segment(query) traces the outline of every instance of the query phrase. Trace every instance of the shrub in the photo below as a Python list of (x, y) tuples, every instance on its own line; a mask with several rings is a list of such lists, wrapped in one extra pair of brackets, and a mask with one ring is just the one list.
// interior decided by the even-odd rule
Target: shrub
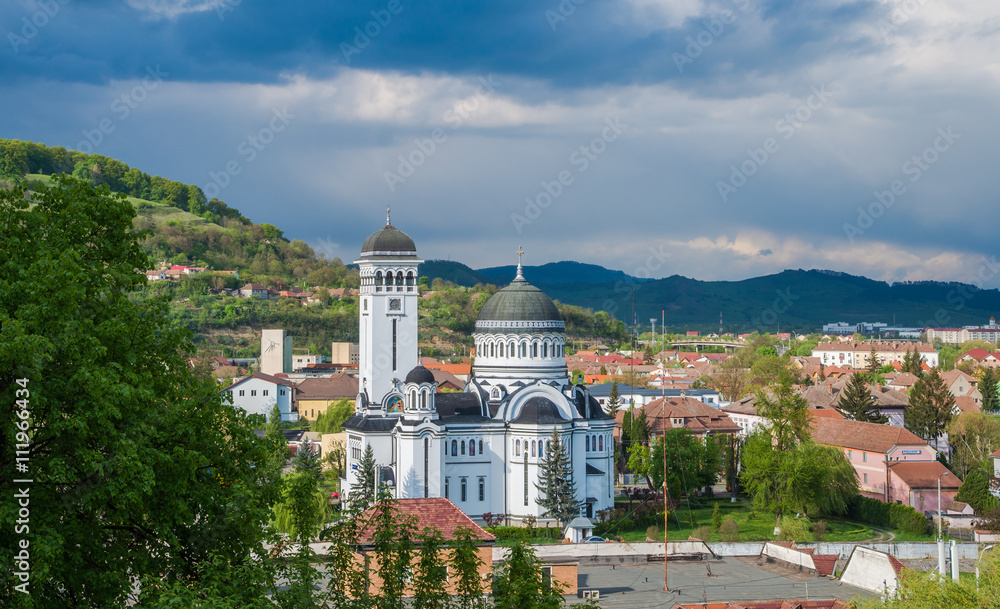
[(801, 542), (812, 541), (812, 536), (809, 530), (809, 521), (804, 518), (800, 518), (784, 516), (781, 521), (781, 533), (778, 539), (786, 541), (797, 541)]
[(496, 537), (498, 541), (511, 540), (529, 540), (538, 537), (544, 537), (552, 539), (558, 539), (561, 535), (561, 531), (556, 527), (534, 528), (507, 526), (497, 526), (490, 530)]
[(720, 504), (716, 503), (713, 509), (712, 516), (712, 525), (714, 530), (719, 530), (721, 526), (723, 521), (719, 505)]
[(692, 537), (706, 541), (710, 539), (712, 535), (712, 530), (709, 526), (705, 525), (696, 528), (692, 531), (691, 536)]
[(926, 534), (928, 527), (928, 518), (911, 507), (898, 504), (889, 504), (873, 499), (865, 497), (855, 497), (848, 510), (848, 515), (854, 520), (879, 527), (898, 529), (902, 531), (917, 534)]
[(822, 521), (813, 522), (811, 529), (813, 536), (816, 541), (825, 541), (827, 536), (827, 530), (828, 526), (826, 521)]
[(731, 518), (727, 518), (719, 528), (720, 538), (725, 542), (738, 542), (740, 539), (739, 527), (737, 522)]
[(649, 526), (646, 530), (646, 535), (647, 539), (652, 540), (658, 540), (662, 538), (659, 527), (655, 524)]

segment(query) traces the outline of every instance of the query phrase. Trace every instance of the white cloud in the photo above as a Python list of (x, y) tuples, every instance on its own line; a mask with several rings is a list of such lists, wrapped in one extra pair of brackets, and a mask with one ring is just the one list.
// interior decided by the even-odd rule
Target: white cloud
[(144, 11), (155, 17), (173, 19), (184, 14), (210, 11), (221, 7), (232, 0), (128, 0), (128, 4), (135, 9)]

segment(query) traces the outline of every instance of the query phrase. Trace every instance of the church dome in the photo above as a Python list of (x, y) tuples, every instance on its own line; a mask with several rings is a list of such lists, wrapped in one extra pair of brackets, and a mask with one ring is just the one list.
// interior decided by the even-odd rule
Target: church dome
[(372, 256), (416, 256), (416, 248), (412, 239), (405, 233), (395, 228), (390, 223), (368, 236), (363, 243), (361, 253), (363, 257)]
[(523, 406), (517, 416), (512, 422), (515, 423), (538, 424), (553, 424), (567, 421), (558, 408), (552, 401), (544, 397), (531, 397)]
[(477, 329), (508, 328), (520, 326), (559, 329), (564, 328), (564, 322), (554, 302), (542, 291), (525, 280), (519, 267), (517, 276), (511, 283), (494, 294), (485, 304), (479, 314), (476, 325)]
[(404, 383), (413, 383), (417, 384), (434, 383), (435, 379), (432, 372), (423, 366), (422, 365), (418, 365), (411, 370), (410, 370), (405, 379)]

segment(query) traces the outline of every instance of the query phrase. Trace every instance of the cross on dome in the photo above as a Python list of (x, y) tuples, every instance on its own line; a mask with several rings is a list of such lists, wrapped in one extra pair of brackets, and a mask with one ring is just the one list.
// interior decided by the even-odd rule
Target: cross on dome
[(390, 207), (391, 206), (387, 205), (386, 212), (386, 227), (391, 226), (390, 215)]
[(525, 281), (523, 277), (523, 270), (521, 260), (522, 255), (524, 254), (523, 250), (519, 244), (518, 249), (516, 253), (518, 257), (518, 263), (516, 275), (514, 281)]

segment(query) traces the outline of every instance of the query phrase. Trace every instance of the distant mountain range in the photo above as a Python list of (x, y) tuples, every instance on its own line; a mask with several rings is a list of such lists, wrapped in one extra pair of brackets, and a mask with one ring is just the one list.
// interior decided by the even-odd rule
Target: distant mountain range
[[(566, 261), (524, 268), (525, 277), (551, 297), (564, 303), (612, 313), (616, 318), (628, 321), (631, 315), (634, 288), (635, 320), (647, 328), (654, 317), (660, 326), (661, 311), (669, 330), (718, 331), (721, 311), (723, 330), (728, 332), (775, 331), (818, 332), (825, 323), (844, 321), (852, 323), (880, 321), (903, 326), (959, 326), (986, 323), (990, 317), (1000, 314), (1000, 290), (982, 290), (967, 284), (929, 281), (892, 284), (839, 272), (819, 270), (788, 270), (775, 274), (738, 281), (700, 281), (678, 275), (656, 280), (641, 279), (596, 265)], [(459, 262), (435, 260), (421, 264), (420, 274), (468, 286), (483, 283), (506, 285), (515, 276), (516, 266), (493, 267), (475, 270)]]

